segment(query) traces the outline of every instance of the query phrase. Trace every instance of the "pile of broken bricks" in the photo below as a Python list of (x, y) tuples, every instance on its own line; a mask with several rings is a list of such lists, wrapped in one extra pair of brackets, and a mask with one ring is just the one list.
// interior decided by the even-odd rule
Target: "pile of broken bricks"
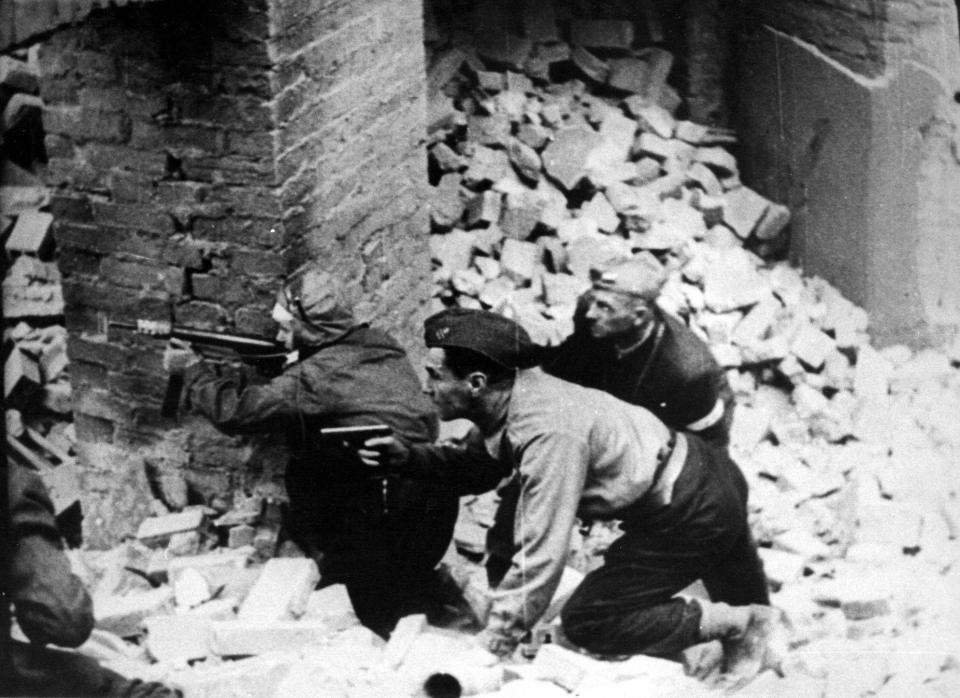
[[(481, 42), (462, 42), (434, 51), (432, 109), (431, 175), (434, 183), (431, 219), (436, 305), (486, 308), (514, 318), (541, 344), (558, 344), (571, 330), (576, 297), (589, 286), (589, 267), (611, 256), (653, 254), (670, 274), (659, 305), (682, 318), (707, 341), (738, 395), (732, 450), (751, 483), (751, 521), (775, 595), (794, 629), (787, 679), (766, 675), (746, 691), (755, 695), (903, 695), (911, 690), (949, 696), (960, 690), (960, 634), (958, 508), (960, 445), (960, 345), (915, 353), (903, 345), (877, 350), (870, 345), (867, 315), (832, 286), (768, 255), (782, 248), (789, 211), (740, 183), (731, 133), (674, 117), (679, 101), (656, 63), (667, 60), (657, 48), (635, 54), (649, 77), (633, 91), (609, 82), (610, 73), (584, 67), (584, 47), (552, 37), (547, 43), (509, 43), (510, 52), (497, 53)], [(458, 547), (467, 554), (480, 554), (495, 502), (488, 496), (465, 501), (456, 534)], [(615, 528), (597, 523), (571, 550), (571, 565), (587, 573), (617, 534)], [(560, 83), (548, 80), (554, 73), (578, 76)]]
[(51, 230), (52, 214), (43, 210), (50, 198), (38, 172), (42, 169), (42, 102), (39, 96), (36, 51), (32, 49), (17, 55), (0, 55), (0, 104), (3, 156), (0, 160), (0, 240), (3, 246), (2, 269), (4, 397), (7, 454), (39, 471), (50, 491), (58, 517), (78, 503), (78, 477), (73, 449), (75, 440), (71, 420), (70, 388), (63, 298)]

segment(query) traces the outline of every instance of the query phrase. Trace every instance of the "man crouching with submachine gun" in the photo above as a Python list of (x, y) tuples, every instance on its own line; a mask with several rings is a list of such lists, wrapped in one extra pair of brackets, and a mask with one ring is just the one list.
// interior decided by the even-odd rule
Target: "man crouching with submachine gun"
[[(370, 474), (356, 454), (355, 443), (384, 432), (409, 445), (432, 443), (437, 436), (437, 418), (403, 349), (385, 332), (357, 322), (341, 298), (332, 276), (310, 265), (295, 272), (279, 292), (271, 315), (279, 327), (277, 342), (281, 352), (298, 352), (279, 374), (260, 386), (222, 373), (193, 351), (190, 345), (173, 337), (164, 355), (164, 367), (173, 375), (182, 375), (185, 406), (199, 412), (226, 434), (246, 434), (285, 431), (291, 454), (285, 477), (290, 506), (285, 524), (287, 536), (318, 563), (324, 584), (345, 583), (360, 621), (379, 634), (387, 636), (402, 615), (429, 610), (434, 569), (449, 544), (458, 509), (457, 495), (445, 493), (439, 484)], [(330, 428), (338, 430), (333, 437), (325, 434)]]

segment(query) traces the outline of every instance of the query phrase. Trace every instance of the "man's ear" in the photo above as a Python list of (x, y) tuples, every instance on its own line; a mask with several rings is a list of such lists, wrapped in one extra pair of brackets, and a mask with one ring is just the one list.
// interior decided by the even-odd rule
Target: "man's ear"
[(487, 375), (476, 370), (467, 377), (467, 381), (470, 387), (475, 393), (487, 387), (488, 383), (488, 379)]

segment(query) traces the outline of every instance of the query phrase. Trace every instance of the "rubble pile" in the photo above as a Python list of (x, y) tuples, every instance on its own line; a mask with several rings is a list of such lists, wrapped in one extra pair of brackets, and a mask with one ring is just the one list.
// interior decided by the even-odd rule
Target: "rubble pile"
[[(867, 315), (824, 280), (808, 276), (771, 254), (782, 248), (789, 211), (740, 183), (732, 133), (676, 118), (682, 100), (666, 82), (670, 58), (657, 49), (617, 49), (643, 64), (646, 78), (630, 88), (610, 82), (610, 64), (586, 59), (592, 46), (561, 42), (557, 34), (501, 53), (474, 39), (435, 51), (430, 84), (434, 86), (431, 164), (434, 185), (431, 217), (436, 304), (489, 309), (519, 321), (539, 344), (557, 344), (571, 332), (577, 296), (588, 287), (590, 266), (616, 256), (653, 255), (670, 275), (659, 303), (707, 341), (739, 397), (731, 449), (751, 483), (751, 521), (776, 596), (793, 627), (793, 651), (787, 679), (767, 675), (747, 691), (759, 695), (902, 695), (911, 690), (949, 696), (960, 687), (957, 589), (960, 582), (957, 535), (960, 429), (953, 418), (960, 395), (960, 349), (914, 353), (902, 345), (878, 351), (870, 346)], [(466, 555), (479, 553), (492, 517), (490, 496), (466, 501), (457, 532), (457, 545)], [(617, 534), (614, 526), (597, 525), (573, 546), (570, 564), (587, 573)], [(590, 31), (574, 22), (569, 36), (594, 36)]]
[(0, 111), (2, 115), (2, 157), (0, 161), (0, 241), (3, 245), (2, 280), (4, 389), (7, 454), (39, 471), (52, 495), (58, 518), (78, 521), (78, 475), (73, 451), (74, 443), (70, 399), (70, 387), (63, 300), (51, 229), (53, 216), (44, 210), (50, 197), (39, 175), (44, 159), (41, 118), (42, 102), (38, 94), (38, 76), (35, 50), (27, 50), (21, 55), (0, 55)]

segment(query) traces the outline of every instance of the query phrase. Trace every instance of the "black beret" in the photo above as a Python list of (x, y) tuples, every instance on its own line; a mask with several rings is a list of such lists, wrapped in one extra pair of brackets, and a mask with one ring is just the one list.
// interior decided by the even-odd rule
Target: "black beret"
[(449, 308), (426, 318), (424, 325), (426, 347), (457, 347), (471, 350), (507, 368), (525, 368), (535, 365), (539, 356), (538, 347), (533, 343), (528, 334), (519, 324), (501, 315), (484, 310), (461, 308)]

